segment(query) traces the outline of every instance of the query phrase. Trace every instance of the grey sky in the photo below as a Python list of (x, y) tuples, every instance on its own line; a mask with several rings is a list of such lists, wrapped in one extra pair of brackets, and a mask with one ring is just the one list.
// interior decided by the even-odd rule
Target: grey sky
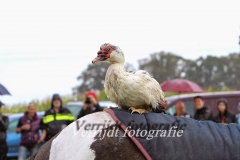
[(0, 1), (0, 82), (8, 88), (13, 96), (11, 97), (5, 96), (0, 98), (5, 103), (10, 104), (49, 96), (56, 92), (63, 94), (71, 94), (71, 88), (77, 84), (76, 78), (80, 73), (91, 61), (95, 57), (100, 45), (106, 42), (118, 45), (124, 52), (126, 57), (126, 61), (137, 65), (137, 60), (146, 57), (151, 53), (159, 51), (169, 51), (190, 59), (195, 59), (200, 56), (213, 55), (219, 56), (228, 54), (232, 52), (239, 52), (238, 37), (240, 34), (240, 12), (239, 8), (240, 4), (237, 0), (233, 1), (232, 0), (190, 1), (150, 1), (135, 1), (131, 0), (125, 1), (117, 1), (109, 0), (95, 1), (91, 0), (83, 1), (75, 1), (71, 0), (65, 1), (50, 0), (34, 1), (24, 1), (11, 0), (11, 1)]

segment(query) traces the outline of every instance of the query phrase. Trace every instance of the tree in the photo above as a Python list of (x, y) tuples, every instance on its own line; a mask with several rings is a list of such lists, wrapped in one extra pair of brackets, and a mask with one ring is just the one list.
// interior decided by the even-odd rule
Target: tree
[[(104, 62), (100, 62), (102, 63), (90, 64), (88, 65), (87, 69), (82, 72), (80, 76), (77, 77), (77, 79), (80, 83), (80, 85), (73, 88), (73, 94), (84, 93), (91, 90), (100, 91), (104, 89), (104, 84), (106, 72), (108, 68), (110, 65), (110, 63)], [(128, 63), (126, 63), (126, 67), (125, 65), (126, 70), (135, 70), (132, 64)]]
[[(205, 89), (210, 88), (214, 90), (219, 90), (230, 89), (235, 90), (240, 89), (240, 53), (233, 53), (227, 56), (218, 57), (214, 56), (201, 57), (194, 61), (182, 58), (181, 56), (178, 56), (171, 53), (163, 52), (158, 52), (150, 55), (150, 57), (142, 59), (138, 61), (139, 69), (148, 71), (160, 84), (167, 80), (178, 78), (184, 78), (193, 81), (198, 84)], [(81, 74), (78, 78), (80, 85), (74, 88), (74, 93), (83, 93), (90, 90), (103, 90), (104, 83), (106, 71), (110, 64), (108, 63), (98, 63), (93, 65), (92, 64), (88, 65), (87, 69), (81, 73)], [(134, 71), (135, 69), (132, 64), (126, 63), (125, 67), (127, 71)]]
[(125, 66), (126, 71), (135, 71), (136, 70), (132, 64), (130, 63), (126, 63)]
[(108, 63), (97, 63), (95, 64), (89, 64), (86, 70), (83, 71), (80, 76), (77, 77), (77, 79), (80, 83), (80, 85), (74, 88), (75, 91), (73, 92), (81, 93), (88, 92), (86, 91), (93, 90), (101, 90), (103, 89), (105, 76), (107, 69), (108, 68), (110, 64)]
[(236, 53), (231, 54), (227, 56), (218, 57), (214, 56), (208, 56), (205, 58), (201, 57), (194, 61), (182, 58), (182, 57), (175, 55), (171, 53), (159, 52), (161, 53), (155, 53), (150, 55), (150, 58), (146, 58), (139, 61), (139, 68), (147, 71), (160, 83), (164, 82), (164, 81), (176, 78), (184, 78), (195, 82), (204, 88), (212, 88), (215, 90), (223, 90), (228, 88), (233, 90), (240, 89), (240, 54)]
[(179, 56), (175, 55), (171, 53), (159, 52), (161, 53), (155, 53), (150, 55), (150, 58), (146, 58), (138, 61), (139, 63), (139, 68), (148, 72), (160, 83), (164, 82), (164, 81), (176, 78), (184, 77), (185, 76), (186, 68), (189, 62), (189, 60), (186, 60)]
[(201, 57), (195, 61), (194, 61), (189, 64), (189, 68), (187, 71), (186, 78), (193, 81), (197, 83), (201, 86), (205, 88), (207, 88), (211, 87), (214, 89), (230, 88), (231, 89), (240, 89), (240, 75), (238, 71), (240, 68), (239, 62), (240, 60), (240, 54), (231, 54), (228, 56), (217, 57), (215, 56), (208, 56), (205, 58)]

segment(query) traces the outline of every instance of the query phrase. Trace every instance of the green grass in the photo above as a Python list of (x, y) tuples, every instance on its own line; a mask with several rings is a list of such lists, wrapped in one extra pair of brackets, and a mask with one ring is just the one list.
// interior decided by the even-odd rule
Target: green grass
[[(25, 112), (27, 109), (28, 103), (19, 103), (11, 106), (5, 107), (2, 108), (2, 112), (5, 113), (18, 113)], [(41, 100), (33, 100), (32, 102), (36, 103), (38, 108), (38, 111), (44, 111), (50, 108), (51, 106), (51, 97)], [(74, 97), (72, 96), (62, 96), (63, 104), (63, 106), (65, 106), (67, 102), (74, 101)], [(212, 87), (208, 87), (210, 88), (205, 89), (204, 88), (205, 92), (212, 92), (227, 91), (231, 91), (231, 90), (227, 88), (223, 88), (218, 90), (214, 90)], [(104, 91), (100, 91), (98, 95), (98, 100), (109, 100), (109, 99), (106, 95)], [(169, 97), (171, 96), (178, 95), (178, 93), (174, 92), (165, 92), (165, 97)], [(84, 94), (79, 94), (77, 98), (77, 100), (82, 101)]]
[[(16, 104), (11, 105), (13, 106), (4, 107), (2, 108), (2, 112), (5, 113), (18, 113), (25, 112), (27, 110), (28, 104), (29, 103), (20, 103)], [(51, 106), (51, 98), (45, 98), (47, 99), (39, 100), (35, 100), (31, 101), (34, 102), (37, 106), (37, 110), (40, 111), (44, 111), (50, 108)], [(64, 96), (62, 97), (63, 105), (63, 106), (66, 105), (67, 102), (74, 101), (74, 98), (69, 96)]]
[[(3, 106), (2, 111), (4, 114), (11, 113), (21, 113), (26, 111), (28, 106), (28, 103), (17, 103), (19, 104), (14, 104), (11, 106), (4, 107)], [(32, 100), (37, 106), (37, 110), (40, 111), (44, 111), (50, 108), (51, 106), (51, 97), (40, 100)], [(62, 96), (63, 106), (64, 106), (69, 102), (74, 101), (75, 98), (72, 96)], [(104, 91), (100, 91), (98, 95), (98, 100), (109, 100), (106, 95)], [(77, 96), (77, 100), (79, 101), (83, 101), (82, 100), (85, 95), (86, 94), (80, 94)]]

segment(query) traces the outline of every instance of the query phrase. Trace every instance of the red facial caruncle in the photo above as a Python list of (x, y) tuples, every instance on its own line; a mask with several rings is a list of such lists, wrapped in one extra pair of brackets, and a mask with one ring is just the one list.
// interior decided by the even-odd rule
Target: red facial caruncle
[(93, 64), (99, 61), (103, 61), (109, 58), (110, 58), (110, 56), (113, 50), (111, 46), (104, 46), (102, 49), (101, 47), (97, 54), (99, 55), (92, 61)]

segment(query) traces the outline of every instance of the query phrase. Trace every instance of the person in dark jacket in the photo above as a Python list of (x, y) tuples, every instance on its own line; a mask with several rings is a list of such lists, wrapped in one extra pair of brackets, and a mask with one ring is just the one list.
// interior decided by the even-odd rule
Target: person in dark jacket
[(59, 95), (60, 94), (54, 94), (52, 98), (51, 107), (50, 109), (46, 111), (43, 118), (42, 119), (40, 127), (43, 131), (43, 133), (45, 141), (47, 141), (49, 140), (62, 130), (68, 125), (73, 122), (75, 118), (74, 117), (68, 109), (63, 107), (62, 105), (62, 101)]
[(21, 138), (20, 143), (18, 160), (24, 160), (29, 156), (27, 155), (31, 156), (33, 155), (37, 152), (38, 146), (41, 140), (39, 132), (40, 130), (40, 126), (41, 118), (36, 114), (37, 108), (35, 104), (34, 103), (30, 103), (27, 110), (24, 114), (19, 120), (16, 130), (17, 133), (21, 133)]
[(5, 160), (7, 159), (8, 145), (7, 147), (6, 136), (7, 136), (6, 132), (8, 128), (9, 122), (9, 120), (7, 116), (2, 115), (2, 106), (4, 105), (0, 100), (0, 160)]
[(98, 99), (96, 93), (91, 91), (89, 92), (87, 92), (83, 101), (83, 107), (80, 111), (77, 118), (80, 118), (91, 113), (102, 111), (103, 111), (103, 110), (98, 103)]
[(217, 123), (229, 124), (230, 123), (237, 123), (237, 121), (236, 116), (232, 113), (228, 111), (228, 104), (227, 99), (223, 98), (221, 99), (219, 99), (217, 105), (219, 113), (214, 117), (213, 121)]
[(190, 114), (186, 113), (186, 109), (184, 103), (182, 101), (178, 101), (176, 104), (176, 109), (175, 107), (176, 112), (175, 112), (174, 116), (179, 116), (188, 118), (192, 118), (192, 116)]
[(194, 98), (194, 102), (195, 110), (196, 110), (195, 112), (194, 119), (199, 120), (212, 120), (212, 111), (208, 107), (204, 105), (204, 101), (202, 97), (201, 96), (197, 96), (195, 97)]
[(238, 102), (238, 107), (237, 105), (238, 111), (239, 113), (236, 114), (237, 122), (239, 125), (240, 123), (240, 102)]

